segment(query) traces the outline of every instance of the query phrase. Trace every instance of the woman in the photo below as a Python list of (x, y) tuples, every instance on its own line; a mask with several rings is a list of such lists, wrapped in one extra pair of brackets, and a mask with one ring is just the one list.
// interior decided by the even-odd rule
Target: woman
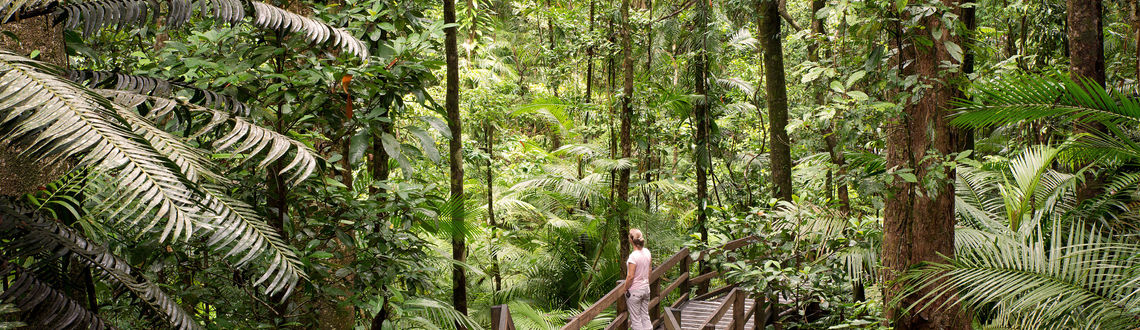
[(652, 323), (649, 317), (648, 307), (650, 298), (649, 275), (651, 269), (651, 253), (645, 246), (645, 239), (643, 233), (638, 229), (634, 228), (629, 231), (628, 239), (634, 249), (627, 260), (627, 274), (624, 284), (626, 290), (627, 304), (631, 330), (652, 330)]

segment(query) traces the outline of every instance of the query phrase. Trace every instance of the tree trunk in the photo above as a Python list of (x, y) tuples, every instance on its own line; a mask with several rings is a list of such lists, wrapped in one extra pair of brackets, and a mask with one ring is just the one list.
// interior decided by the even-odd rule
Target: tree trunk
[[(456, 26), (445, 28), (446, 78), (445, 108), (449, 129), (452, 137), (449, 143), (450, 185), (450, 193), (452, 201), (457, 208), (462, 208), (464, 204), (463, 186), (464, 178), (462, 144), (462, 131), (459, 107), (459, 86), (457, 40)], [(452, 302), (455, 309), (461, 313), (467, 315), (467, 282), (465, 269), (458, 264), (465, 262), (466, 256), (466, 246), (464, 234), (458, 229), (465, 220), (463, 211), (457, 210), (452, 213), (451, 218), (453, 231), (451, 235), (452, 249), (452, 256), (456, 263), (453, 267), (453, 289)], [(444, 24), (455, 24), (455, 0), (444, 0)], [(457, 324), (457, 328), (463, 329), (463, 325)]]
[[(67, 67), (68, 61), (64, 48), (63, 33), (60, 25), (52, 26), (49, 16), (40, 16), (0, 25), (0, 48), (22, 55), (27, 56), (33, 51), (39, 51), (38, 60), (57, 66)], [(73, 166), (64, 161), (51, 166), (44, 162), (37, 162), (27, 157), (19, 155), (23, 150), (6, 141), (0, 147), (0, 195), (17, 196), (36, 191), (42, 186), (54, 181), (67, 172)], [(11, 38), (7, 33), (13, 33), (16, 39)]]
[[(701, 242), (708, 244), (708, 219), (707, 215), (708, 195), (708, 168), (711, 162), (709, 154), (708, 120), (707, 62), (708, 12), (708, 3), (703, 0), (698, 0), (698, 11), (696, 23), (699, 43), (694, 61), (694, 80), (695, 94), (699, 96), (694, 105), (694, 118), (697, 132), (695, 138), (695, 160), (697, 187), (697, 221)], [(700, 260), (698, 269), (702, 275), (710, 270), (708, 263), (704, 260)], [(698, 286), (697, 293), (702, 294), (708, 291), (709, 286), (707, 281)]]
[[(949, 103), (957, 92), (954, 86), (939, 81), (955, 81), (957, 74), (940, 69), (941, 63), (954, 61), (945, 45), (947, 41), (957, 42), (958, 38), (951, 34), (952, 28), (943, 26), (940, 18), (944, 13), (938, 12), (918, 20), (919, 28), (904, 31), (897, 20), (894, 24), (895, 45), (899, 52), (895, 62), (903, 76), (917, 75), (921, 83), (932, 87), (917, 91), (904, 91), (903, 95), (916, 92), (922, 95), (916, 102), (907, 102), (894, 124), (888, 127), (886, 167), (894, 170), (911, 169), (917, 178), (918, 183), (911, 183), (896, 177), (889, 187), (884, 216), (884, 236), (881, 256), (884, 268), (882, 283), (893, 283), (903, 271), (921, 262), (943, 260), (954, 255), (954, 169), (939, 166), (926, 156), (932, 151), (946, 156), (954, 151), (947, 115), (952, 108)], [(886, 307), (886, 315), (897, 329), (969, 329), (970, 321), (958, 304), (935, 302), (934, 306), (918, 313), (904, 312), (899, 306), (909, 306), (926, 294), (925, 290), (901, 299), (899, 304)], [(928, 31), (944, 31), (936, 36), (932, 46), (917, 47), (915, 38), (931, 36)], [(903, 285), (884, 286), (884, 301), (898, 298)], [(933, 191), (927, 189), (927, 180), (938, 180), (930, 176), (944, 176)], [(955, 0), (941, 0), (956, 14), (960, 14)], [(931, 171), (944, 171), (936, 175)]]
[[(487, 205), (488, 219), (492, 235), (491, 236), (492, 243), (490, 246), (494, 252), (494, 240), (497, 236), (498, 227), (494, 207), (494, 191), (493, 170), (494, 148), (494, 124), (488, 119), (485, 125), (486, 152), (488, 155), (488, 161), (486, 170), (487, 192)], [(494, 287), (495, 292), (502, 291), (502, 281), (497, 253), (492, 253), (492, 268)]]
[[(621, 9), (623, 68), (624, 75), (623, 80), (623, 91), (621, 101), (622, 110), (620, 116), (620, 139), (621, 157), (627, 159), (632, 156), (631, 125), (633, 114), (632, 104), (633, 82), (632, 33), (630, 25), (629, 6), (629, 0), (622, 0)], [(620, 249), (619, 262), (624, 261), (624, 257), (628, 255), (631, 249), (629, 241), (625, 238), (630, 228), (628, 213), (629, 198), (628, 198), (631, 169), (627, 167), (618, 170), (618, 179), (617, 190), (619, 209), (618, 215), (620, 232)], [(625, 273), (625, 267), (621, 267), (623, 276)]]
[(773, 183), (773, 197), (783, 201), (792, 201), (792, 196), (790, 142), (787, 133), (788, 115), (787, 96), (782, 48), (781, 25), (777, 0), (759, 0), (758, 6), (760, 35), (763, 50), (765, 70), (765, 82), (769, 115), (769, 137), (771, 141), (770, 158)]
[[(1071, 78), (1078, 81), (1089, 80), (1105, 87), (1106, 80), (1103, 37), (1103, 24), (1101, 15), (1103, 7), (1102, 0), (1068, 0), (1067, 16)], [(1103, 190), (1104, 176), (1091, 173), (1085, 173), (1085, 179), (1078, 188), (1076, 193), (1078, 202), (1097, 196)], [(1074, 127), (1074, 131), (1091, 133), (1104, 131), (1105, 127), (1098, 123), (1082, 123), (1075, 121), (1079, 124)]]

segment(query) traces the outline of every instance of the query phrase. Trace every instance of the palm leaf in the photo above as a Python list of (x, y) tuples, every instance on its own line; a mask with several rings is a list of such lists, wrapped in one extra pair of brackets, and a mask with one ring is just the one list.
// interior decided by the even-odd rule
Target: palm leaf
[[(11, 279), (11, 283), (8, 289), (0, 293), (0, 301), (10, 304), (19, 310), (13, 314), (29, 326), (37, 328), (52, 329), (78, 328), (93, 329), (106, 329), (110, 328), (99, 316), (83, 307), (65, 294), (38, 279), (28, 271), (17, 265), (3, 262), (3, 266), (0, 270), (0, 276)], [(11, 324), (0, 323), (0, 327)]]
[(303, 32), (310, 41), (320, 43), (328, 41), (344, 50), (361, 58), (369, 57), (368, 47), (361, 41), (342, 29), (332, 27), (322, 22), (295, 14), (280, 8), (257, 1), (250, 1), (254, 9), (253, 24), (259, 27), (282, 31)]
[(194, 197), (194, 191), (173, 163), (144, 141), (140, 141), (107, 100), (57, 76), (55, 71), (39, 63), (8, 52), (0, 51), (0, 136), (11, 141), (22, 141), (30, 146), (25, 152), (54, 162), (69, 157), (80, 157), (79, 166), (91, 165), (100, 170), (115, 173), (118, 178), (115, 188), (121, 207), (118, 211), (131, 226), (145, 225), (139, 232), (146, 232), (166, 220), (159, 240), (189, 238), (193, 231), (198, 210)]
[(225, 110), (232, 114), (240, 116), (248, 116), (251, 111), (248, 105), (230, 96), (217, 93), (206, 89), (202, 89), (183, 82), (175, 82), (157, 78), (106, 71), (66, 70), (67, 78), (80, 84), (95, 89), (107, 89), (127, 91), (137, 94), (168, 98), (172, 97), (175, 88), (193, 91), (194, 95), (188, 102), (211, 108)]
[[(39, 213), (24, 213), (28, 208), (20, 206), (7, 200), (0, 200), (0, 213), (8, 220), (0, 224), (5, 234), (16, 234), (20, 238), (11, 240), (6, 246), (8, 250), (25, 255), (45, 252), (51, 255), (62, 255), (64, 250), (79, 261), (98, 270), (102, 277), (122, 286), (136, 296), (159, 314), (173, 326), (180, 329), (198, 329), (198, 323), (156, 285), (134, 271), (128, 262), (111, 253), (104, 247), (88, 240), (70, 228), (65, 227), (50, 219), (43, 218)], [(20, 231), (26, 232), (20, 235)]]

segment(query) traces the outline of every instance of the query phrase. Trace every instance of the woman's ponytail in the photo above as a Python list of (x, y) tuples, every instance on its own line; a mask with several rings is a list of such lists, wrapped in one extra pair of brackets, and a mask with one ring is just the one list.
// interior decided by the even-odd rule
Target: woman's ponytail
[(639, 229), (633, 228), (635, 229), (630, 229), (629, 238), (632, 243), (639, 248), (643, 248), (645, 244), (645, 239), (643, 233)]

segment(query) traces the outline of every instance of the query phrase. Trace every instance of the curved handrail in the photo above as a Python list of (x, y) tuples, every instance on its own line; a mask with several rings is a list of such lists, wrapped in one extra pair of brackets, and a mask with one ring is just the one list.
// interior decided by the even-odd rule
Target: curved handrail
[[(688, 248), (684, 248), (656, 267), (651, 272), (649, 280), (651, 284), (651, 299), (649, 307), (652, 315), (660, 315), (661, 301), (674, 290), (680, 290), (681, 294), (672, 307), (675, 307), (689, 299), (690, 287), (709, 281), (721, 273), (714, 271), (692, 277), (690, 273), (692, 262), (702, 260), (708, 257), (747, 246), (761, 240), (759, 236), (749, 236), (728, 242), (719, 246), (706, 249), (699, 252), (698, 257), (694, 260)], [(571, 318), (561, 330), (578, 330), (585, 326), (603, 311), (616, 303), (618, 312), (615, 317), (615, 322), (609, 328), (620, 327), (621, 321), (628, 317), (628, 313), (624, 309), (624, 289), (620, 280), (617, 285), (605, 295), (581, 313)], [(678, 277), (669, 283), (664, 291), (659, 290), (664, 274), (677, 266), (684, 270)], [(663, 322), (663, 318), (657, 317), (655, 323)], [(713, 292), (723, 292), (724, 287)], [(735, 286), (729, 286), (729, 290)]]

